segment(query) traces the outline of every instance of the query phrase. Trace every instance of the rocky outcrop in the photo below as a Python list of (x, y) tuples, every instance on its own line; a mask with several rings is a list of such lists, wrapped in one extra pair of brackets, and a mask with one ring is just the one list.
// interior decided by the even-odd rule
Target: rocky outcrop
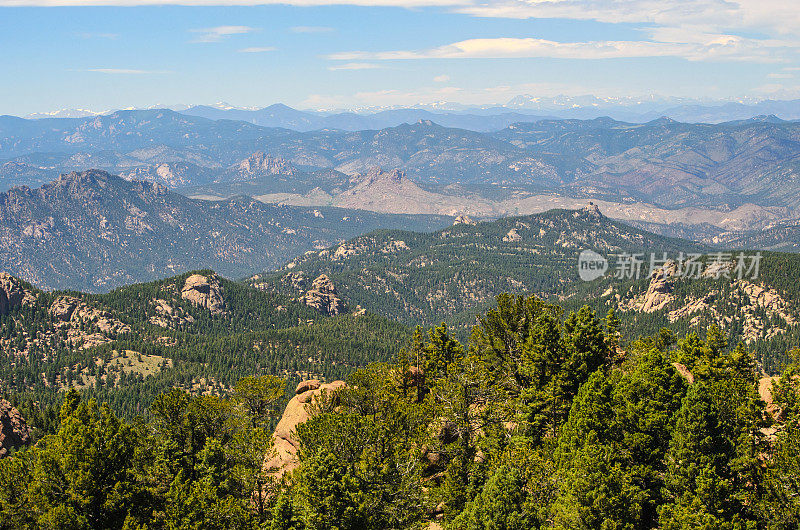
[(592, 221), (601, 221), (604, 217), (599, 208), (598, 205), (592, 202), (587, 203), (589, 204), (579, 210), (575, 212), (575, 217), (578, 217)]
[(73, 297), (65, 296), (61, 296), (54, 301), (50, 308), (50, 316), (57, 322), (68, 322), (70, 321), (75, 310), (80, 302), (80, 299)]
[(506, 242), (516, 242), (521, 241), (522, 237), (521, 236), (517, 231), (516, 228), (512, 228), (507, 232), (506, 236), (503, 237), (503, 241)]
[(675, 362), (671, 364), (679, 374), (690, 384), (694, 384), (694, 375), (690, 372), (686, 366), (680, 363)]
[[(88, 348), (111, 342), (117, 335), (131, 332), (131, 327), (116, 318), (108, 311), (91, 306), (79, 298), (68, 296), (60, 296), (50, 305), (49, 312), (56, 328), (66, 330), (68, 340), (73, 343), (82, 343), (82, 348)], [(85, 324), (89, 324), (97, 328), (92, 332), (86, 331)]]
[(154, 299), (150, 302), (155, 306), (156, 315), (151, 316), (149, 320), (152, 324), (165, 328), (169, 328), (194, 322), (192, 315), (184, 314), (182, 308), (178, 307), (174, 307), (168, 301), (161, 299)]
[(299, 465), (298, 452), (299, 446), (295, 434), (296, 427), (311, 418), (310, 405), (324, 393), (329, 396), (346, 385), (343, 381), (336, 381), (326, 384), (315, 379), (301, 382), (296, 389), (296, 394), (288, 403), (272, 437), (273, 449), (267, 456), (263, 465), (263, 469), (276, 479), (280, 479), (283, 475), (292, 471)]
[(668, 265), (653, 272), (650, 283), (646, 292), (641, 310), (643, 312), (650, 313), (665, 308), (674, 298), (672, 295), (672, 283), (669, 279), (675, 275), (676, 267), (674, 263), (669, 263)]
[(0, 458), (7, 456), (11, 450), (28, 444), (31, 440), (30, 431), (25, 421), (17, 409), (11, 406), (11, 403), (5, 400), (0, 400)]
[(455, 218), (455, 219), (453, 223), (453, 227), (460, 224), (471, 225), (476, 225), (476, 223), (473, 219), (466, 215), (460, 215)]
[(12, 276), (6, 273), (0, 273), (0, 316), (8, 314), (13, 309), (25, 303), (30, 303), (35, 301), (35, 296), (31, 291), (24, 289), (19, 281)]
[(218, 314), (224, 312), (225, 306), (222, 287), (216, 275), (211, 275), (207, 277), (199, 274), (193, 274), (187, 278), (181, 291), (181, 298), (188, 300), (195, 305), (208, 310), (213, 314)]
[(327, 275), (322, 274), (315, 279), (311, 287), (302, 297), (302, 301), (308, 306), (313, 308), (322, 313), (330, 315), (336, 315), (340, 313), (344, 310), (344, 304), (338, 296), (334, 285)]
[(256, 175), (294, 175), (299, 172), (290, 162), (283, 158), (279, 157), (274, 157), (263, 152), (256, 152), (236, 165), (233, 169), (241, 177), (248, 177)]

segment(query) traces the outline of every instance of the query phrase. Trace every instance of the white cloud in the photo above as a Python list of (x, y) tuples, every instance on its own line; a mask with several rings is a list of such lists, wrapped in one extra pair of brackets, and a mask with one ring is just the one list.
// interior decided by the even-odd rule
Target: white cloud
[(191, 32), (198, 34), (198, 37), (191, 42), (203, 43), (212, 42), (218, 42), (231, 36), (236, 35), (250, 33), (256, 31), (256, 29), (248, 26), (242, 26), (229, 25), (225, 26), (219, 26), (210, 28), (192, 29)]
[(240, 53), (260, 53), (276, 51), (278, 49), (275, 47), (249, 47), (238, 50), (236, 50)]
[(295, 26), (290, 28), (290, 31), (297, 33), (324, 33), (333, 32), (335, 28), (324, 26)]
[(446, 75), (438, 75), (433, 78), (433, 81), (437, 83), (444, 83), (449, 81), (450, 80), (450, 76)]
[(78, 70), (72, 70), (75, 71), (79, 71), (118, 75), (139, 75), (162, 74), (167, 74), (172, 72), (166, 71), (145, 70), (137, 69), (113, 68), (88, 68), (90, 69)]
[(358, 70), (379, 69), (384, 68), (384, 66), (372, 63), (344, 63), (346, 64), (337, 65), (329, 67), (328, 69), (333, 71), (340, 70)]
[(771, 79), (790, 79), (794, 78), (794, 75), (790, 73), (771, 73), (766, 76)]
[(562, 42), (533, 38), (492, 38), (470, 39), (426, 50), (405, 50), (378, 52), (355, 51), (330, 54), (329, 59), (349, 61), (482, 58), (486, 59), (525, 58), (593, 59), (657, 57), (680, 57), (690, 60), (736, 60), (762, 62), (778, 62), (782, 60), (780, 54), (791, 48), (792, 44), (779, 41), (749, 39), (731, 35), (709, 35), (696, 35), (684, 42), (674, 38), (666, 41), (608, 41)]
[(590, 20), (608, 23), (633, 23), (680, 27), (700, 27), (717, 31), (723, 28), (739, 28), (764, 29), (792, 35), (800, 24), (800, 11), (795, 0), (627, 0), (623, 1), (593, 0), (496, 0), (477, 3), (465, 2), (465, 6), (457, 8), (459, 12), (484, 17), (515, 18), (548, 18)]
[(0, 7), (34, 6), (39, 7), (70, 6), (134, 6), (157, 5), (210, 6), (246, 6), (269, 5), (289, 5), (306, 7), (340, 5), (351, 5), (373, 7), (402, 7), (409, 8), (439, 6), (444, 7), (464, 6), (470, 4), (471, 0), (0, 0)]

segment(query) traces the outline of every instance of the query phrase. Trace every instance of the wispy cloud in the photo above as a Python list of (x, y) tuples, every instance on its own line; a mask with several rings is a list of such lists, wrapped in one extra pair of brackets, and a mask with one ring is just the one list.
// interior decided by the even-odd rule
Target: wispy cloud
[(463, 6), (456, 8), (458, 12), (484, 17), (511, 18), (549, 18), (583, 20), (592, 20), (609, 23), (633, 23), (675, 27), (692, 27), (715, 31), (725, 28), (739, 28), (764, 29), (792, 35), (800, 24), (800, 11), (795, 0), (630, 0), (620, 1), (598, 0), (554, 0), (550, 1), (528, 0), (491, 0), (483, 2), (464, 2)]
[(238, 50), (236, 50), (240, 53), (262, 53), (275, 51), (278, 49), (275, 47), (249, 47)]
[(290, 28), (290, 31), (297, 33), (326, 33), (333, 32), (335, 28), (324, 26), (295, 26)]
[(790, 79), (794, 78), (794, 75), (790, 73), (771, 73), (766, 76), (771, 79)]
[(444, 83), (449, 81), (450, 80), (450, 76), (446, 75), (442, 75), (434, 76), (433, 81), (437, 83)]
[(371, 63), (346, 63), (344, 64), (331, 66), (327, 69), (334, 71), (339, 70), (357, 70), (380, 69), (385, 67), (379, 64)]
[(193, 29), (189, 31), (199, 35), (191, 42), (202, 43), (218, 42), (231, 36), (250, 33), (256, 31), (256, 29), (248, 26), (243, 26), (228, 25), (209, 28)]
[(165, 74), (173, 73), (169, 71), (146, 70), (138, 69), (116, 68), (87, 68), (89, 69), (75, 70), (72, 71), (78, 71), (99, 73), (115, 75), (142, 75)]
[(723, 60), (763, 62), (780, 62), (784, 60), (780, 54), (795, 47), (793, 43), (771, 40), (750, 39), (732, 35), (702, 34), (680, 40), (675, 38), (652, 41), (609, 41), (559, 42), (535, 38), (493, 38), (469, 39), (438, 47), (420, 50), (401, 50), (378, 52), (357, 51), (329, 54), (331, 60), (352, 61), (441, 59), (466, 59), (547, 58), (570, 59), (600, 59), (662, 57), (681, 57), (691, 61), (712, 60)]
[(166, 5), (207, 6), (246, 6), (269, 5), (288, 5), (306, 7), (340, 5), (351, 5), (373, 7), (387, 6), (408, 8), (442, 6), (464, 6), (470, 4), (471, 0), (0, 0), (0, 7), (23, 6), (121, 6)]

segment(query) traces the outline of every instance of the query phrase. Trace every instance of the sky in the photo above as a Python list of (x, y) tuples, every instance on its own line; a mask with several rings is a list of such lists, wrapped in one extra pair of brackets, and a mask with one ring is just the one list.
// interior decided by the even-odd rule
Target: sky
[(715, 100), (737, 98), (800, 99), (800, 0), (287, 0), (280, 2), (269, 0), (0, 0), (0, 114), (23, 115), (66, 108), (107, 109), (184, 104), (208, 104), (220, 101), (243, 107), (262, 107), (278, 102), (305, 109), (336, 109), (452, 102), (473, 105), (503, 104), (518, 95), (553, 96), (645, 97), (651, 95)]

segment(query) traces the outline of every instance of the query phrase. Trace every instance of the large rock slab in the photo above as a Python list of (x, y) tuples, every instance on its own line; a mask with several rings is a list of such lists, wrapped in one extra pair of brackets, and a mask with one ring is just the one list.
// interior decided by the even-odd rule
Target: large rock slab
[(338, 296), (336, 289), (333, 283), (327, 275), (323, 274), (315, 279), (310, 289), (302, 297), (303, 302), (308, 306), (313, 308), (322, 313), (330, 315), (336, 315), (340, 313), (344, 310), (344, 304)]
[(263, 469), (279, 480), (283, 475), (296, 469), (299, 464), (298, 456), (299, 444), (295, 434), (297, 426), (308, 420), (311, 416), (310, 408), (314, 401), (325, 392), (329, 395), (346, 386), (345, 381), (336, 381), (326, 384), (321, 383), (317, 380), (308, 380), (300, 383), (297, 388), (297, 393), (288, 403), (272, 437), (273, 449), (267, 456), (263, 465)]
[(222, 286), (220, 285), (219, 278), (215, 275), (206, 276), (198, 274), (193, 274), (187, 278), (181, 291), (181, 298), (188, 300), (195, 305), (208, 310), (213, 314), (218, 314), (224, 312), (225, 304)]
[(11, 403), (5, 400), (0, 400), (0, 458), (7, 456), (11, 450), (28, 444), (31, 440), (29, 428), (17, 409), (11, 406)]
[(35, 296), (29, 291), (24, 289), (18, 280), (12, 276), (6, 273), (0, 273), (0, 316), (8, 314), (13, 309), (25, 303), (35, 301)]

